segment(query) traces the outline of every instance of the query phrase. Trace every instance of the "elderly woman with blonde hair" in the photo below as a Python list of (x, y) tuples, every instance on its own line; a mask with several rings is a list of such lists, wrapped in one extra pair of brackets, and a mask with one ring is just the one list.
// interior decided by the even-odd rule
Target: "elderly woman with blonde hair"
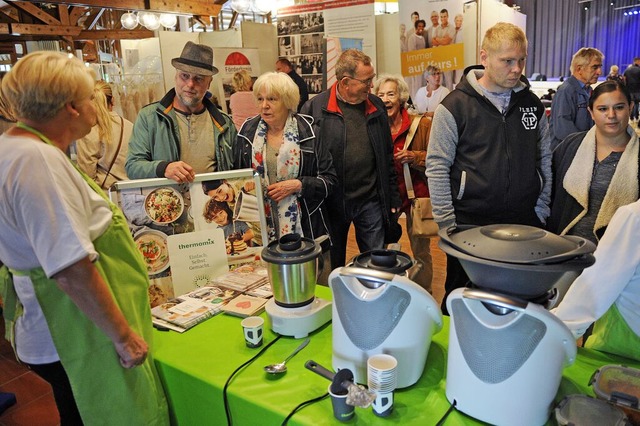
[(125, 166), (128, 150), (128, 144), (133, 128), (133, 124), (113, 111), (114, 103), (112, 88), (109, 84), (102, 80), (95, 83), (93, 100), (97, 110), (97, 123), (88, 135), (78, 140), (76, 144), (78, 167), (106, 191), (116, 182), (122, 180), (127, 180)]
[(3, 314), (18, 359), (51, 384), (62, 424), (91, 424), (101, 422), (134, 425), (164, 425), (169, 423), (167, 403), (148, 345), (152, 336), (146, 267), (134, 243), (123, 215), (106, 197), (95, 182), (75, 168), (65, 153), (73, 141), (85, 136), (96, 123), (96, 107), (93, 101), (95, 81), (90, 71), (79, 59), (58, 52), (40, 51), (24, 56), (2, 80), (1, 93), (18, 120), (16, 125), (0, 136), (0, 227), (0, 260), (0, 295), (4, 301)]
[(254, 98), (252, 91), (253, 82), (251, 76), (248, 71), (242, 70), (235, 73), (232, 78), (232, 85), (234, 92), (230, 97), (230, 107), (232, 119), (237, 129), (241, 128), (246, 119), (255, 116), (259, 114), (259, 109)]
[[(234, 168), (253, 168), (261, 176), (269, 240), (275, 240), (287, 234), (296, 233), (312, 239), (328, 234), (327, 219), (324, 202), (335, 186), (337, 179), (330, 153), (319, 141), (312, 127), (313, 117), (296, 113), (300, 95), (297, 86), (286, 73), (270, 72), (260, 76), (254, 84), (253, 93), (261, 114), (246, 121), (239, 133), (234, 149)], [(326, 240), (322, 249), (328, 249), (330, 242)]]
[[(411, 201), (408, 196), (405, 179), (404, 168), (408, 167), (416, 198), (429, 197), (429, 191), (425, 174), (425, 164), (427, 147), (431, 126), (431, 117), (427, 115), (410, 116), (406, 109), (406, 103), (409, 98), (409, 89), (402, 76), (396, 75), (382, 75), (374, 82), (373, 93), (382, 99), (386, 107), (393, 141), (394, 163), (396, 170), (399, 191), (402, 203), (400, 211), (407, 215), (407, 231), (414, 257), (419, 267), (412, 275), (412, 280), (431, 293), (433, 272), (432, 259), (430, 251), (430, 238), (420, 236), (414, 234), (411, 224)], [(413, 138), (410, 131), (413, 123), (414, 130)]]

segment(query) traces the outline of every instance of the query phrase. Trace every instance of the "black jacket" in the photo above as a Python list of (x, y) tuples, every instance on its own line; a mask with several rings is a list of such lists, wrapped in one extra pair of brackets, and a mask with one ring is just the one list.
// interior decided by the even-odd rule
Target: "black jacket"
[[(331, 154), (338, 179), (338, 183), (329, 201), (332, 214), (341, 217), (345, 217), (344, 184), (345, 167), (349, 167), (348, 161), (345, 157), (345, 148), (346, 130), (343, 116), (338, 106), (336, 94), (337, 88), (335, 84), (332, 88), (319, 94), (304, 105), (302, 113), (313, 116), (315, 120), (313, 125), (318, 137)], [(373, 145), (377, 175), (378, 197), (382, 208), (382, 212), (386, 225), (390, 224), (390, 208), (400, 208), (401, 202), (398, 190), (396, 174), (393, 162), (393, 143), (387, 117), (386, 109), (380, 98), (370, 94), (367, 103), (367, 129), (369, 139)]]
[[(302, 229), (305, 237), (310, 238), (316, 238), (323, 235), (329, 235), (329, 224), (326, 213), (325, 199), (331, 194), (337, 183), (337, 178), (332, 162), (332, 158), (324, 145), (320, 144), (312, 128), (313, 118), (299, 114), (293, 115), (297, 121), (301, 156), (301, 161), (298, 178), (302, 183), (302, 190), (299, 199), (301, 210)], [(257, 116), (247, 120), (240, 129), (233, 153), (234, 169), (245, 168), (252, 168), (252, 144), (261, 117)], [(324, 251), (329, 248), (330, 243), (328, 239), (322, 246)]]
[[(465, 76), (452, 92), (442, 101), (442, 105), (449, 111), (455, 120), (458, 131), (458, 141), (455, 158), (450, 170), (451, 190), (457, 223), (482, 225), (494, 223), (515, 223), (542, 226), (534, 210), (542, 188), (542, 178), (537, 168), (539, 123), (545, 110), (540, 100), (527, 89), (512, 93), (510, 102), (504, 115), (485, 97), (472, 87)], [(483, 125), (478, 123), (492, 123)]]

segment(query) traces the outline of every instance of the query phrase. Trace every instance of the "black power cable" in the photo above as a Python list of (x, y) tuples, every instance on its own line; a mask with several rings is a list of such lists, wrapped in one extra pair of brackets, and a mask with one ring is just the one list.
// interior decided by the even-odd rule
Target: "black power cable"
[(226, 382), (223, 389), (223, 400), (227, 422), (227, 426), (232, 426), (232, 422), (231, 413), (228, 401), (227, 390), (234, 376), (242, 369), (246, 366), (250, 364), (264, 353), (265, 351), (282, 337), (280, 334), (275, 339), (266, 345), (255, 355), (247, 361), (234, 370), (229, 377)]
[(305, 401), (296, 406), (284, 420), (282, 424), (282, 426), (286, 426), (293, 415), (300, 410), (308, 405), (318, 402), (324, 399), (329, 396), (329, 395), (328, 391), (322, 395), (318, 397)]

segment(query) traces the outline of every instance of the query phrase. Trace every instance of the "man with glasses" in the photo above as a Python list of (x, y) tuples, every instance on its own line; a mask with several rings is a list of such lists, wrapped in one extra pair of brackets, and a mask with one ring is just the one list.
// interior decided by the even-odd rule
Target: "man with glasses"
[(213, 51), (211, 47), (187, 41), (180, 57), (172, 59), (172, 64), (176, 70), (174, 81), (176, 86), (159, 101), (146, 106), (139, 112), (130, 140), (126, 169), (129, 179), (154, 178), (168, 178), (180, 183), (192, 182), (196, 174), (231, 169), (232, 161), (232, 145), (236, 138), (236, 130), (230, 116), (222, 112), (208, 99), (207, 93), (213, 77), (219, 71), (213, 65)]
[(591, 85), (596, 83), (598, 79), (602, 74), (603, 54), (596, 48), (581, 48), (573, 55), (570, 67), (571, 75), (558, 88), (551, 105), (550, 130), (553, 137), (551, 144), (552, 150), (570, 134), (589, 130), (594, 123), (587, 109), (591, 90)]
[(332, 246), (331, 251), (331, 263), (332, 269), (345, 265), (347, 237), (351, 223), (353, 223), (360, 252), (383, 248), (385, 243), (385, 231), (393, 222), (395, 213), (401, 204), (398, 192), (392, 152), (393, 145), (385, 107), (381, 100), (370, 92), (375, 73), (369, 56), (355, 49), (349, 49), (342, 53), (336, 64), (336, 83), (329, 89), (319, 94), (304, 105), (300, 113), (314, 116), (314, 130), (320, 137), (320, 143), (328, 145), (339, 181), (326, 203), (330, 222)]
[[(481, 46), (480, 57), (483, 67), (473, 67), (435, 110), (427, 152), (426, 169), (434, 217), (441, 229), (462, 225), (515, 224), (542, 227), (550, 213), (551, 171), (551, 154), (549, 148), (548, 127), (544, 108), (540, 100), (531, 90), (527, 80), (522, 75), (526, 59), (528, 43), (524, 32), (514, 24), (498, 23), (487, 31)], [(451, 290), (468, 285), (468, 278), (459, 261), (454, 256), (447, 256), (447, 272), (442, 310), (447, 313), (445, 302)]]

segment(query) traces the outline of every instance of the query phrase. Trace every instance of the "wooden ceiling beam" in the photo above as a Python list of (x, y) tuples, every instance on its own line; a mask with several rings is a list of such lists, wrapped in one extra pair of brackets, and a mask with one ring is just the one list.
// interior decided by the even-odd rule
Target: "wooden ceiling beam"
[(150, 30), (122, 30), (91, 30), (81, 31), (77, 37), (74, 38), (77, 40), (111, 40), (134, 39), (154, 38), (154, 32)]
[(12, 23), (14, 24), (9, 24), (11, 33), (15, 35), (31, 35), (54, 36), (78, 36), (83, 28), (76, 26), (30, 24)]
[(70, 23), (70, 21), (69, 6), (64, 6), (60, 5), (58, 8), (58, 12), (60, 23), (63, 25), (76, 25), (76, 23)]
[[(64, 5), (85, 6), (99, 8), (107, 8), (121, 10), (146, 10), (156, 12), (178, 13), (192, 15), (202, 15), (217, 16), (225, 2), (219, 3), (218, 0), (214, 2), (210, 0), (107, 0), (109, 1), (101, 0), (49, 0), (45, 3)], [(10, 1), (7, 3), (15, 3), (15, 1)], [(28, 3), (26, 2), (17, 2), (20, 3)]]
[(53, 25), (59, 25), (62, 23), (60, 21), (42, 10), (30, 2), (24, 1), (13, 1), (8, 4), (32, 16), (37, 19), (46, 24)]
[(90, 9), (84, 6), (75, 6), (75, 8), (74, 6), (69, 14), (69, 24), (72, 25), (77, 25), (80, 18), (85, 15), (88, 10)]

